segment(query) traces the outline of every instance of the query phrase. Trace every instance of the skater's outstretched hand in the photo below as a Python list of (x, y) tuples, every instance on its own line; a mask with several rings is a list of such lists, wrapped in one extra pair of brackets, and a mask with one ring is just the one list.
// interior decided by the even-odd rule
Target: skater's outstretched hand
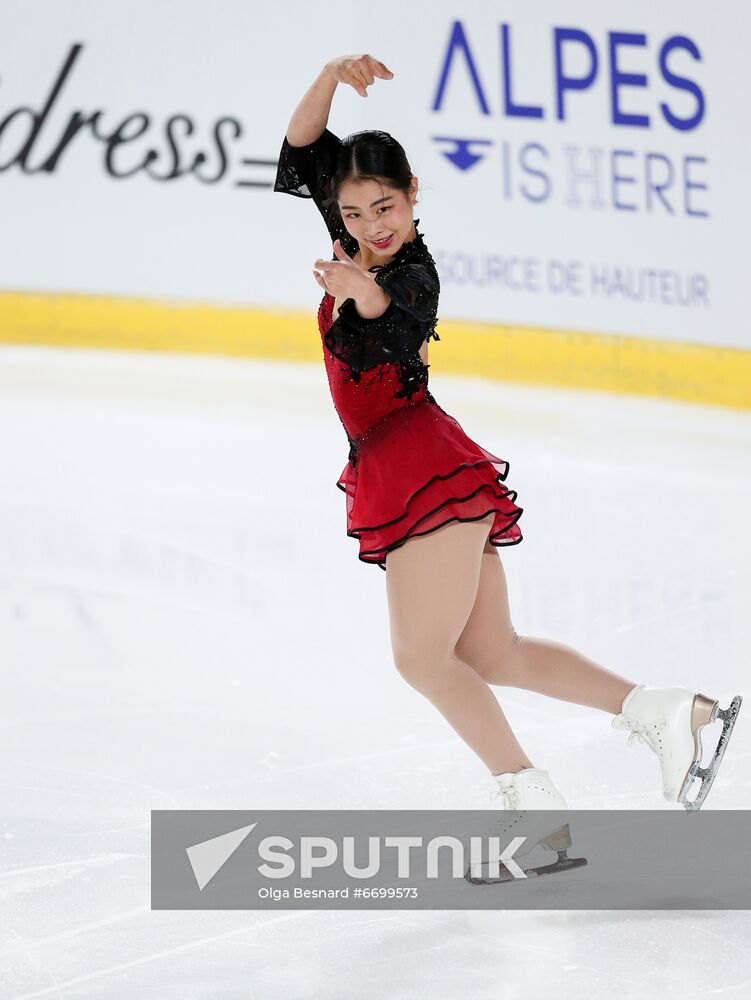
[(368, 54), (360, 55), (347, 55), (336, 57), (328, 62), (326, 66), (330, 74), (336, 82), (350, 85), (363, 97), (368, 97), (366, 88), (374, 83), (375, 77), (388, 80), (393, 78), (394, 74), (381, 62)]
[(338, 238), (333, 245), (333, 251), (338, 259), (334, 261), (321, 259), (315, 259), (313, 273), (318, 284), (331, 295), (335, 298), (352, 298), (357, 299), (372, 288), (374, 281), (373, 276), (363, 270), (344, 250)]

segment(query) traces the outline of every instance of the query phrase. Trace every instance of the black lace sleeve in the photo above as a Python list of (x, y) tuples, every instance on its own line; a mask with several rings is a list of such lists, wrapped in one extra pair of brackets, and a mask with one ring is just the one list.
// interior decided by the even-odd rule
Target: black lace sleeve
[(402, 263), (391, 269), (385, 268), (375, 273), (375, 280), (389, 294), (391, 301), (382, 316), (371, 319), (360, 317), (353, 298), (346, 299), (339, 308), (338, 318), (325, 335), (324, 342), (331, 354), (346, 364), (354, 374), (354, 380), (359, 381), (356, 374), (386, 363), (399, 366), (402, 390), (395, 395), (410, 398), (420, 385), (427, 384), (427, 367), (418, 354), (423, 342), (432, 338), (440, 340), (436, 327), (440, 284), (436, 268), (427, 262)]
[(336, 206), (328, 209), (323, 203), (329, 193), (328, 184), (335, 170), (341, 142), (327, 127), (320, 137), (311, 144), (300, 147), (290, 146), (285, 134), (280, 152), (273, 191), (286, 193), (302, 198), (312, 199), (322, 215), (332, 239), (343, 239), (346, 231)]

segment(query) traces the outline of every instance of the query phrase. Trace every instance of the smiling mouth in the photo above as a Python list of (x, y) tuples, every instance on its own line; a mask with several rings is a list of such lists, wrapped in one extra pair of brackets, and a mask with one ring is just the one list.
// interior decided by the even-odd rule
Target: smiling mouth
[(384, 240), (379, 241), (371, 240), (371, 243), (375, 246), (379, 248), (385, 248), (390, 244), (393, 239), (393, 234)]

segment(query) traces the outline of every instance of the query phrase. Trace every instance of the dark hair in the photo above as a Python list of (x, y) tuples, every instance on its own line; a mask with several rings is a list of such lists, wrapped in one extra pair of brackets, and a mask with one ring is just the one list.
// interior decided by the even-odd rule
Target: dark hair
[(326, 188), (325, 207), (339, 214), (338, 197), (342, 184), (348, 180), (385, 180), (389, 186), (408, 194), (412, 177), (412, 171), (404, 149), (401, 144), (388, 133), (380, 130), (366, 130), (351, 134), (342, 140), (335, 170)]

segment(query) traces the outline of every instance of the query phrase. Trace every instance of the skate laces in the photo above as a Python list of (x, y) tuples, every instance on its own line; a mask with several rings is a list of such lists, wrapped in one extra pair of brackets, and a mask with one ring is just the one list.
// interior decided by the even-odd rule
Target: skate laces
[(627, 728), (631, 730), (628, 737), (627, 746), (632, 747), (638, 742), (648, 745), (651, 749), (657, 753), (661, 753), (655, 743), (652, 731), (653, 727), (663, 732), (667, 724), (667, 720), (663, 718), (658, 718), (651, 725), (643, 722), (628, 714), (620, 716), (616, 721), (620, 723), (617, 727), (623, 729)]
[(500, 797), (504, 799), (504, 808), (513, 810), (518, 807), (519, 795), (519, 791), (514, 783), (514, 779), (505, 775), (494, 777), (499, 786), (490, 793), (490, 798), (496, 798)]

